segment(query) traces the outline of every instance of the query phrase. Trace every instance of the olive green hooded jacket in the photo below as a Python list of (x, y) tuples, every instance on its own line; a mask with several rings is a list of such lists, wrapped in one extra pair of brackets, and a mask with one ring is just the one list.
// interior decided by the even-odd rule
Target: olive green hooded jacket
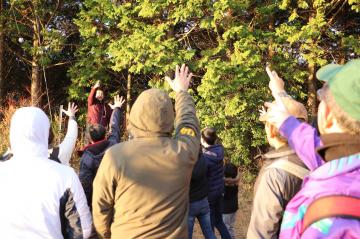
[[(176, 118), (174, 112), (171, 100), (165, 92), (155, 89), (143, 91), (135, 102), (130, 113), (128, 129), (133, 138), (127, 142), (123, 142), (112, 147), (106, 152), (100, 166), (93, 184), (94, 189), (93, 196), (93, 213), (95, 229), (101, 238), (122, 238), (126, 239), (137, 238), (174, 238), (178, 239), (187, 238), (187, 224), (189, 185), (193, 166), (196, 162), (200, 145), (200, 130), (192, 97), (186, 92), (177, 93), (175, 101)], [(175, 135), (172, 137), (175, 119)]]

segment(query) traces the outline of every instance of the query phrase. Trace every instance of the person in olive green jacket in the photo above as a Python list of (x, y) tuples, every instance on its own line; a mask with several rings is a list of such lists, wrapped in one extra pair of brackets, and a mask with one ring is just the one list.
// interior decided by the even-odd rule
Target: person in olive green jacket
[[(172, 103), (167, 93), (157, 89), (147, 90), (140, 94), (134, 104), (130, 113), (128, 129), (132, 139), (113, 146), (106, 152), (96, 175), (93, 186), (93, 210), (94, 226), (100, 238), (157, 238), (161, 239), (168, 238), (184, 239), (188, 237), (187, 226), (189, 188), (192, 170), (197, 158), (200, 145), (200, 129), (192, 97), (187, 92), (192, 75), (186, 66), (182, 65), (181, 69), (177, 66), (174, 80), (166, 78), (172, 89), (176, 92), (175, 105), (176, 118)], [(175, 119), (175, 134), (172, 138), (172, 133), (174, 129), (174, 117)]]

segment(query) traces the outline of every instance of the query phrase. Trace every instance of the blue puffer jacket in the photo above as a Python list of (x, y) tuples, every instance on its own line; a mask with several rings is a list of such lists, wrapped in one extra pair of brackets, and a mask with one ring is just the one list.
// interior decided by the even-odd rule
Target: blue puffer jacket
[(92, 195), (93, 189), (92, 185), (98, 169), (106, 150), (112, 146), (120, 142), (120, 134), (121, 134), (119, 126), (123, 119), (123, 113), (120, 108), (115, 108), (112, 113), (110, 121), (110, 134), (108, 138), (104, 140), (88, 145), (83, 149), (79, 152), (81, 157), (80, 164), (80, 168), (79, 177), (85, 193), (89, 207), (92, 208)]
[(203, 156), (206, 160), (208, 165), (207, 175), (208, 179), (208, 185), (209, 191), (208, 198), (209, 202), (213, 201), (224, 193), (224, 170), (223, 165), (224, 153), (224, 149), (222, 145), (212, 145), (207, 148), (203, 148)]

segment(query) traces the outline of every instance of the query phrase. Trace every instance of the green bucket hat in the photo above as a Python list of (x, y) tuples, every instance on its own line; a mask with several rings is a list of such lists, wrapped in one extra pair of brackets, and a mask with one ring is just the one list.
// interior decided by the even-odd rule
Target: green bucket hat
[(319, 69), (316, 74), (317, 78), (320, 80), (327, 82), (331, 93), (335, 100), (338, 105), (352, 118), (360, 121), (360, 59), (356, 59), (350, 61), (344, 65), (333, 64), (329, 64)]

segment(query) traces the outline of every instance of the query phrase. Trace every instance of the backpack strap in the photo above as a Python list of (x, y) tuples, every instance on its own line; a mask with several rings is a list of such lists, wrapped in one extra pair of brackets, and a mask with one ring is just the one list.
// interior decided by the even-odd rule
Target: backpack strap
[(314, 223), (322, 219), (334, 217), (339, 217), (355, 219), (360, 220), (360, 198), (356, 198), (351, 196), (341, 195), (330, 195), (332, 196), (327, 196), (319, 198), (312, 202), (309, 206), (306, 212), (303, 220), (303, 224), (301, 234), (303, 234), (307, 228), (311, 226)]
[(301, 179), (302, 179), (309, 174), (309, 170), (305, 169), (305, 168), (294, 163), (284, 158), (283, 159), (279, 159), (274, 162), (267, 167), (268, 168), (275, 168), (284, 170), (289, 173)]

